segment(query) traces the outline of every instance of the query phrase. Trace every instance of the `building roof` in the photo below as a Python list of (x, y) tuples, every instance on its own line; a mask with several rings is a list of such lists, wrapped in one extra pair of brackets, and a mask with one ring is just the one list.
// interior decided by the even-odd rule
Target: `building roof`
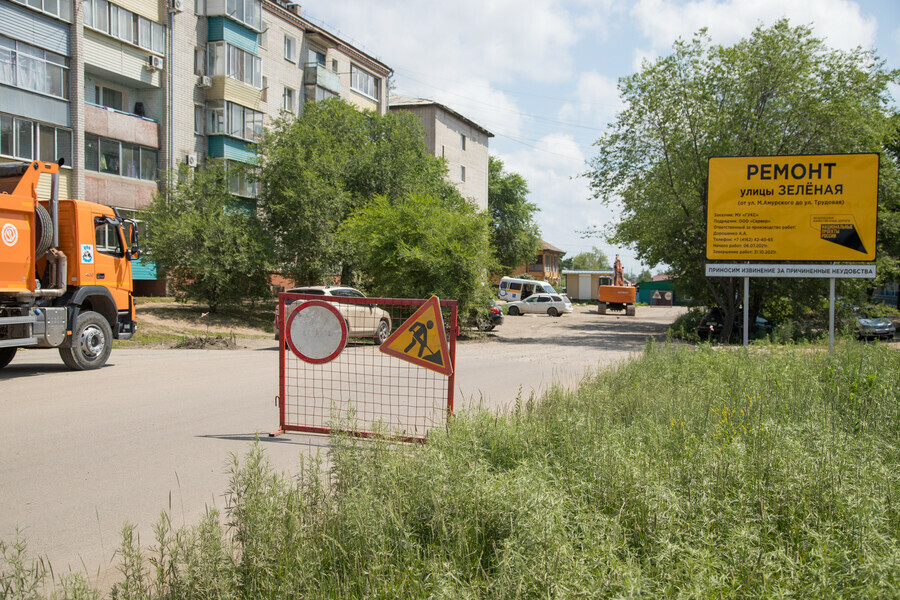
[(560, 253), (561, 254), (565, 254), (565, 251), (562, 250), (554, 246), (543, 240), (541, 240), (542, 248), (544, 250), (548, 250), (554, 252)]
[(470, 119), (445, 105), (431, 100), (419, 98), (412, 98), (396, 95), (391, 95), (389, 101), (389, 109), (397, 108), (400, 109), (408, 107), (436, 107), (451, 114), (479, 131), (488, 137), (494, 137), (493, 133)]
[(339, 37), (312, 22), (301, 15), (301, 8), (299, 3), (289, 0), (266, 0), (261, 5), (270, 12), (274, 13), (291, 22), (303, 29), (304, 34), (313, 38), (317, 37), (327, 46), (336, 48), (345, 54), (365, 64), (368, 68), (378, 71), (383, 76), (389, 76), (393, 73), (393, 69), (375, 57), (343, 40)]

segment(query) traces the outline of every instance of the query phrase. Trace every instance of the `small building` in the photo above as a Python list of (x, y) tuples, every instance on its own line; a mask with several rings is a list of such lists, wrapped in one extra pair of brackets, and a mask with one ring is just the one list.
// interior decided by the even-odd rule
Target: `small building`
[(525, 274), (538, 280), (546, 281), (558, 288), (561, 280), (559, 265), (561, 257), (566, 253), (564, 251), (542, 240), (541, 239), (542, 251), (535, 257), (531, 263), (521, 265), (509, 276), (518, 277)]
[(573, 300), (589, 301), (598, 299), (598, 287), (602, 281), (604, 285), (611, 285), (614, 272), (611, 268), (607, 270), (565, 270), (561, 273), (566, 276), (566, 295)]

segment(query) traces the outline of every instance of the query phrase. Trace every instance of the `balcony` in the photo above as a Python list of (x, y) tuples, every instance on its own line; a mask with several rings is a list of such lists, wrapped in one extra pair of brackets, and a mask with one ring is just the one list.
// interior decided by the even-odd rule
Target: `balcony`
[(152, 148), (159, 148), (159, 127), (157, 122), (144, 117), (89, 103), (85, 103), (85, 132), (91, 134)]
[(324, 66), (317, 63), (307, 63), (304, 67), (304, 84), (321, 87), (340, 96), (340, 79), (337, 74), (325, 68)]

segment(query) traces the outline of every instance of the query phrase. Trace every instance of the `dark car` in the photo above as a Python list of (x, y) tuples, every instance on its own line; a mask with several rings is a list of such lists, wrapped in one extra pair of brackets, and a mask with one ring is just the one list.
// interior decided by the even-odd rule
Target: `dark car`
[[(717, 339), (724, 327), (725, 322), (724, 315), (724, 311), (718, 307), (713, 307), (703, 316), (697, 328), (697, 334), (702, 340)], [(772, 324), (765, 318), (757, 316), (754, 327), (751, 328), (751, 334), (767, 333), (773, 329)], [(742, 338), (743, 326), (743, 315), (739, 311), (735, 316), (732, 328), (732, 335), (740, 335)]]
[(481, 331), (491, 331), (497, 326), (502, 324), (504, 317), (502, 309), (497, 302), (492, 301), (486, 312), (475, 316), (475, 321), (476, 327)]

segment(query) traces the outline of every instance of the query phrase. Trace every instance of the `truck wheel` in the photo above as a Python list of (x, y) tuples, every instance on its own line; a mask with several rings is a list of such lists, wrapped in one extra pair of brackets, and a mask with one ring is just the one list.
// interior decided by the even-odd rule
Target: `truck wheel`
[(6, 366), (11, 362), (15, 355), (17, 351), (17, 347), (8, 347), (4, 348), (0, 348), (0, 370)]
[(626, 317), (627, 316), (635, 316), (635, 306), (633, 305), (626, 305), (625, 310)]
[(598, 314), (605, 315), (607, 310), (607, 304), (604, 302), (599, 302), (598, 305)]
[(71, 347), (63, 347), (59, 348), (60, 355), (65, 364), (72, 370), (87, 370), (99, 368), (105, 364), (110, 354), (112, 345), (112, 332), (109, 324), (104, 317), (95, 312), (90, 311), (79, 314), (77, 318), (71, 341)]

